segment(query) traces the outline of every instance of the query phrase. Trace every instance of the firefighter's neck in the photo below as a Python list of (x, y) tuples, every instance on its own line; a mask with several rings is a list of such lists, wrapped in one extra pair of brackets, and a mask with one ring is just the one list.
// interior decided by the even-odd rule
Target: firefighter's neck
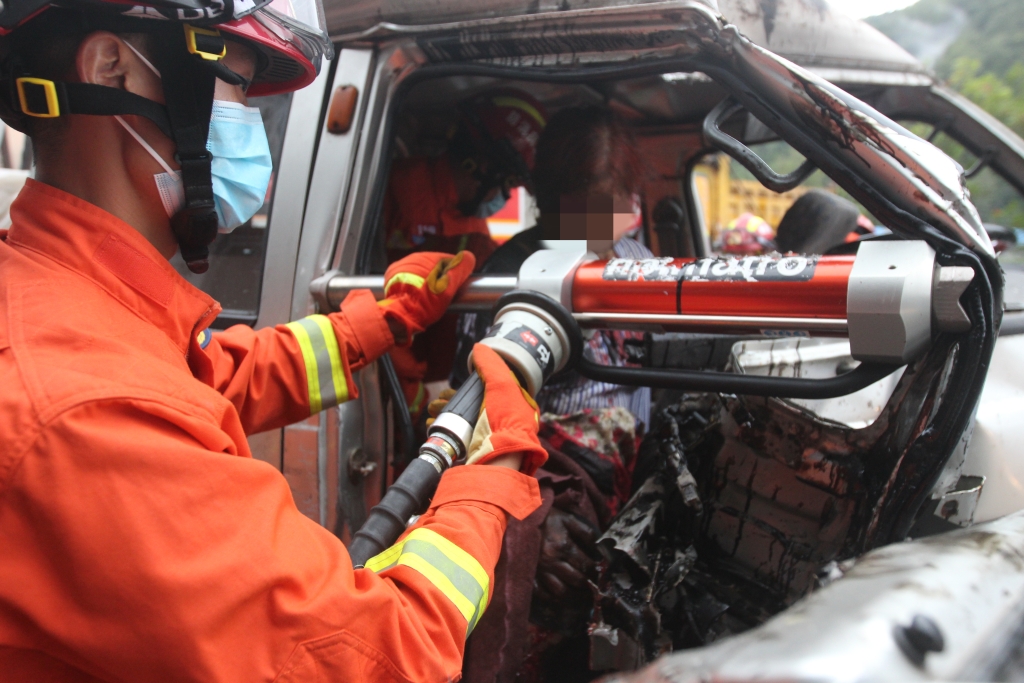
[(38, 147), (36, 179), (82, 199), (106, 211), (131, 226), (150, 242), (166, 258), (171, 258), (177, 250), (177, 244), (154, 182), (153, 175), (161, 169), (151, 169), (149, 157), (140, 159), (136, 151), (138, 144), (123, 134), (125, 130), (111, 117), (77, 116), (72, 118), (61, 146), (42, 145)]

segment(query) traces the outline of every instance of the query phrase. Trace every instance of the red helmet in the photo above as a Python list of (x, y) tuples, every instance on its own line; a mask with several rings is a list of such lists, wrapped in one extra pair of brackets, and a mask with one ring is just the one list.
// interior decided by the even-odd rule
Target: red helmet
[[(321, 0), (145, 0), (135, 5), (133, 0), (8, 0), (0, 5), (0, 35), (6, 54), (0, 70), (0, 115), (12, 127), (26, 132), (32, 120), (82, 114), (103, 116), (132, 115), (147, 117), (174, 141), (184, 185), (185, 206), (170, 219), (183, 258), (192, 272), (203, 273), (208, 267), (209, 245), (217, 235), (217, 219), (214, 207), (210, 155), (206, 148), (216, 79), (245, 88), (250, 95), (266, 95), (293, 91), (311, 82), (317, 75), (324, 55), (332, 56), (332, 46), (325, 32)], [(53, 74), (32, 73), (32, 51), (52, 38), (100, 30), (122, 33), (144, 33), (153, 36), (148, 47), (163, 85), (164, 104), (119, 88), (57, 80)], [(220, 62), (227, 55), (227, 36), (256, 50), (258, 65), (251, 81)]]
[(203, 44), (210, 32), (221, 32), (249, 45), (260, 54), (258, 70), (247, 93), (255, 97), (294, 91), (310, 83), (318, 74), (324, 56), (333, 57), (333, 46), (327, 37), (321, 0), (143, 0), (139, 1), (97, 0), (7, 0), (0, 11), (0, 37), (15, 34), (52, 8), (80, 11), (97, 28), (142, 32), (164, 22), (180, 23), (188, 27), (185, 39), (190, 53), (215, 61), (220, 55), (204, 52)]
[(751, 255), (764, 253), (775, 250), (774, 240), (775, 236), (775, 229), (763, 219), (750, 213), (745, 213), (729, 223), (727, 229), (722, 232), (721, 239), (721, 250), (726, 253)]
[(526, 92), (516, 89), (499, 89), (476, 97), (462, 105), (462, 116), (451, 142), (450, 152), (456, 157), (456, 161), (475, 170), (475, 157), (483, 157), (490, 165), (485, 178), (480, 178), (486, 186), (500, 185), (506, 193), (513, 184), (529, 184), (537, 143), (548, 117), (542, 104)]
[(506, 140), (525, 163), (528, 169), (532, 171), (538, 139), (546, 124), (547, 116), (543, 105), (529, 94), (522, 91), (509, 89), (492, 92), (476, 101), (474, 105), (478, 117), (490, 138), (495, 141)]

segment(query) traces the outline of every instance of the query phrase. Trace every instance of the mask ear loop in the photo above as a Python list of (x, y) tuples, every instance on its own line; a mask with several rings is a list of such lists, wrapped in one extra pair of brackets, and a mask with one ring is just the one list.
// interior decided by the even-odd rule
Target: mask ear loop
[(113, 116), (132, 136), (163, 168), (168, 174), (173, 175), (179, 173), (174, 169), (172, 169), (169, 165), (139, 133), (132, 127), (119, 115)]
[(156, 76), (162, 80), (162, 77), (160, 71), (136, 48), (127, 40), (123, 40), (126, 46), (150, 69)]
[[(173, 175), (178, 174), (176, 170), (171, 168), (168, 163), (164, 160), (142, 136), (119, 115), (113, 116), (132, 136), (161, 166), (167, 174)], [(158, 78), (162, 80), (161, 72), (134, 46), (129, 41), (122, 39), (122, 42), (137, 56), (139, 60), (153, 72)]]

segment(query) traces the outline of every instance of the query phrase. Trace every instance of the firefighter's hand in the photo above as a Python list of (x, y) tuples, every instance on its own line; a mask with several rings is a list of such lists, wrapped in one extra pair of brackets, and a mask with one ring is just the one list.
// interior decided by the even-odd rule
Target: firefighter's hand
[(385, 299), (379, 302), (384, 311), (385, 318), (393, 330), (397, 325), (405, 334), (395, 334), (396, 341), (403, 345), (411, 343), (413, 336), (424, 330), (442, 317), (457, 292), (475, 268), (475, 258), (471, 252), (463, 251), (456, 255), (433, 252), (423, 252), (410, 255), (389, 266), (385, 274)]
[(439, 393), (437, 398), (428, 403), (427, 410), (429, 416), (425, 425), (429, 428), (457, 391), (451, 387), (447, 387)]
[(597, 554), (596, 543), (599, 533), (591, 524), (582, 518), (553, 507), (543, 523), (542, 534), (543, 538), (536, 576), (535, 595), (542, 600), (571, 601), (575, 596), (584, 599), (590, 596), (586, 588), (586, 581), (594, 575)]
[(478, 343), (474, 346), (472, 358), (473, 364), (484, 383), (484, 398), (480, 416), (476, 424), (468, 452), (467, 464), (478, 464), (489, 463), (515, 466), (516, 460), (521, 459), (520, 471), (531, 475), (547, 460), (547, 453), (541, 445), (537, 436), (539, 425), (539, 408), (531, 396), (521, 388), (513, 373), (497, 353), (485, 345)]

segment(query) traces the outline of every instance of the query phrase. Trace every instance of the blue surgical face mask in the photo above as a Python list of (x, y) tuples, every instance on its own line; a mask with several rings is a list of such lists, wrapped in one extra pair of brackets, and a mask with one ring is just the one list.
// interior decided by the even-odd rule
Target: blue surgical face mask
[[(214, 100), (206, 148), (212, 155), (211, 171), (215, 210), (217, 214), (219, 232), (230, 232), (253, 217), (262, 205), (270, 182), (272, 163), (268, 141), (259, 109), (232, 102)], [(165, 210), (169, 218), (185, 206), (184, 188), (180, 172), (175, 170), (130, 126), (120, 116), (115, 117), (163, 168), (164, 172), (153, 176)], [(159, 79), (161, 73), (137, 50), (127, 41), (126, 44)]]
[[(272, 167), (269, 145), (259, 109), (225, 101), (214, 101), (207, 147), (212, 156), (211, 171), (215, 207), (219, 232), (228, 233), (252, 218), (262, 205), (270, 182)], [(185, 206), (184, 187), (180, 172), (172, 169), (134, 129), (118, 116), (118, 120), (165, 170), (154, 177), (165, 211), (170, 218)]]
[(250, 220), (263, 204), (271, 178), (272, 162), (269, 146), (261, 114), (258, 108), (225, 101), (214, 101), (207, 147), (213, 157), (211, 167), (215, 207), (220, 232), (228, 232)]
[(481, 218), (487, 218), (495, 214), (504, 207), (508, 200), (508, 198), (499, 188), (493, 198), (480, 204), (476, 212), (476, 217)]

